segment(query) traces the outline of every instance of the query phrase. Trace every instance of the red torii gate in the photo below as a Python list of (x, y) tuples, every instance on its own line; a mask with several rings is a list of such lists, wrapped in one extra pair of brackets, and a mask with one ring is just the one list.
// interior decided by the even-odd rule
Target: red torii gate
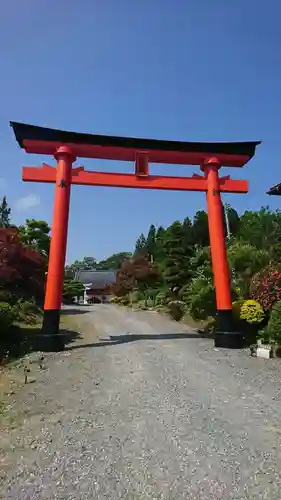
[[(54, 350), (61, 345), (58, 339), (64, 272), (68, 225), (71, 184), (146, 189), (156, 189), (206, 192), (207, 196), (208, 217), (213, 270), (216, 293), (218, 324), (215, 340), (215, 346), (234, 348), (243, 346), (242, 334), (233, 330), (231, 290), (224, 235), (221, 193), (248, 193), (248, 182), (244, 180), (231, 180), (229, 176), (219, 178), (218, 171), (222, 166), (235, 167), (242, 167), (254, 156), (256, 147), (261, 142), (211, 143), (197, 143), (118, 137), (77, 133), (46, 128), (15, 122), (10, 122), (19, 145), (28, 153), (51, 155), (57, 160), (57, 168), (44, 164), (40, 167), (23, 167), (22, 174), (23, 181), (34, 182), (56, 183), (51, 242), (44, 309), (43, 333), (52, 334)], [(71, 168), (77, 157), (126, 161), (134, 162), (135, 172), (130, 174), (85, 171), (83, 167)], [(149, 163), (192, 165), (199, 165), (204, 175), (194, 174), (191, 178), (181, 177), (153, 176), (149, 174)]]

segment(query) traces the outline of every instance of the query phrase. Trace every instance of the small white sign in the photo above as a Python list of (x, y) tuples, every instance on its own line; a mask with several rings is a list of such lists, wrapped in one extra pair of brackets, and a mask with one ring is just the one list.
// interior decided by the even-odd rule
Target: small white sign
[(271, 356), (271, 348), (265, 347), (261, 347), (260, 345), (257, 349), (257, 357), (260, 357), (265, 359), (269, 359)]

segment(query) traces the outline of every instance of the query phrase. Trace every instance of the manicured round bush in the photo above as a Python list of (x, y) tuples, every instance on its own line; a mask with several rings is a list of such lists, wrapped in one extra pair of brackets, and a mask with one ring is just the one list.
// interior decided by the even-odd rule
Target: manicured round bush
[(16, 319), (16, 313), (14, 309), (9, 303), (5, 302), (0, 302), (0, 333), (4, 333), (5, 332), (11, 327), (13, 323)]
[(259, 302), (264, 310), (265, 311), (271, 310), (275, 302), (279, 301), (281, 298), (281, 265), (276, 265), (272, 266), (269, 266), (258, 273), (253, 277), (250, 289), (251, 298)]
[(255, 300), (245, 300), (241, 306), (240, 319), (245, 321), (250, 324), (256, 325), (262, 323), (265, 317), (265, 313), (260, 303)]
[(175, 301), (170, 301), (167, 306), (168, 312), (172, 319), (176, 321), (180, 321), (183, 317), (185, 312), (185, 305), (182, 301), (174, 300)]

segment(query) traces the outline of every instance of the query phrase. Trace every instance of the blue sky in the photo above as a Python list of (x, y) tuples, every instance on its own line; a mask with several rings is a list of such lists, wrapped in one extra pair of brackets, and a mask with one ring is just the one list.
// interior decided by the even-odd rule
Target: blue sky
[[(53, 186), (23, 183), (21, 179), (21, 166), (35, 165), (50, 159), (26, 154), (19, 149), (9, 125), (9, 120), (90, 133), (194, 141), (262, 140), (255, 157), (244, 170), (231, 169), (232, 178), (249, 178), (249, 195), (228, 195), (224, 198), (240, 212), (267, 204), (274, 208), (281, 207), (281, 198), (269, 198), (265, 192), (271, 185), (281, 181), (281, 32), (280, 28), (281, 0), (141, 0), (133, 2), (129, 0), (26, 0), (22, 2), (11, 0), (2, 4), (0, 23), (1, 98), (0, 115), (0, 140), (1, 150), (0, 195), (6, 194), (16, 223), (22, 223), (28, 216), (52, 221)], [(173, 220), (193, 216), (197, 210), (206, 208), (205, 195), (201, 193), (186, 193), (75, 186), (72, 192), (67, 261), (87, 255), (101, 259), (115, 252), (132, 250), (137, 236), (151, 224), (168, 226)], [(80, 164), (97, 170), (129, 172), (131, 165), (97, 160), (81, 160)], [(190, 166), (152, 166), (152, 173), (172, 175), (191, 175), (197, 169)]]

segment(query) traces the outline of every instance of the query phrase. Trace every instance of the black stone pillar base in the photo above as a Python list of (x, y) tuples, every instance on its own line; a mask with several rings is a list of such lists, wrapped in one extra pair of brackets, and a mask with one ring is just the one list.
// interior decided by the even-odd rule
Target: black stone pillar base
[(64, 344), (63, 338), (60, 334), (59, 326), (60, 324), (60, 308), (55, 310), (44, 310), (44, 314), (42, 328), (42, 350), (48, 352), (58, 352), (64, 350), (65, 345)]
[(218, 310), (217, 315), (217, 328), (216, 328), (214, 344), (216, 348), (240, 349), (244, 347), (245, 343), (244, 335), (240, 332), (235, 329), (232, 314), (232, 310)]

